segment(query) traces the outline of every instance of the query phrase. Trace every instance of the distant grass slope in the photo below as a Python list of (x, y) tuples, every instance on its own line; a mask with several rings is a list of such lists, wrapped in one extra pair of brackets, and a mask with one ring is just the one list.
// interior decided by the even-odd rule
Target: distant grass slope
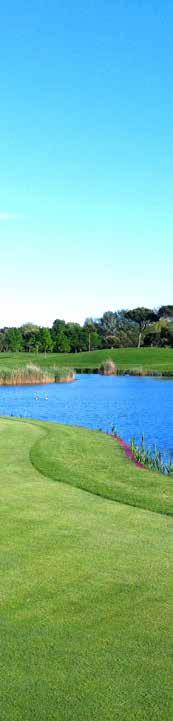
[[(172, 567), (171, 518), (108, 500), (71, 486), (76, 480), (80, 486), (93, 482), (93, 490), (118, 483), (127, 489), (129, 473), (129, 489), (134, 483), (142, 484), (147, 476), (148, 508), (150, 495), (149, 482), (150, 474), (133, 469), (136, 478), (132, 482), (130, 461), (124, 460), (123, 452), (110, 438), (81, 429), (66, 428), (34, 422), (2, 419), (0, 423), (1, 567), (1, 656), (2, 660), (0, 694), (1, 721), (170, 721), (172, 713)], [(55, 459), (60, 483), (37, 471), (29, 459), (33, 452), (42, 464), (42, 472), (51, 474)], [(158, 497), (160, 493), (158, 480)]]
[(122, 349), (110, 349), (87, 352), (72, 354), (46, 354), (48, 355), (31, 353), (0, 353), (0, 366), (8, 368), (22, 367), (30, 362), (41, 365), (43, 367), (59, 366), (86, 369), (97, 369), (104, 360), (110, 358), (114, 361), (118, 368), (123, 370), (128, 369), (141, 369), (168, 373), (173, 371), (173, 349), (169, 348), (126, 348)]

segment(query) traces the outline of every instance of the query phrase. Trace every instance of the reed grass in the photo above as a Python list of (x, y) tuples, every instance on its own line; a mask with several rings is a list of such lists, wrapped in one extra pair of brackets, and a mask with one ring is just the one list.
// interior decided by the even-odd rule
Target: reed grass
[(12, 369), (5, 368), (0, 370), (0, 386), (7, 386), (28, 385), (45, 384), (57, 382), (70, 382), (74, 380), (75, 376), (74, 371), (71, 369), (60, 368), (54, 369), (55, 368), (45, 369), (33, 364), (29, 364), (22, 368), (18, 368)]
[(72, 382), (75, 380), (75, 373), (73, 369), (69, 368), (59, 368), (61, 367), (53, 369), (54, 375), (55, 383)]
[(117, 373), (117, 368), (114, 362), (112, 359), (108, 359), (104, 361), (103, 361), (100, 366), (99, 370), (99, 374), (109, 376), (118, 374)]
[(131, 440), (131, 450), (133, 455), (137, 462), (141, 463), (149, 469), (155, 471), (168, 475), (173, 476), (173, 460), (171, 455), (169, 462), (165, 461), (161, 453), (156, 446), (153, 451), (146, 448), (145, 444), (144, 433), (141, 439), (141, 443), (142, 444), (138, 445), (134, 436)]

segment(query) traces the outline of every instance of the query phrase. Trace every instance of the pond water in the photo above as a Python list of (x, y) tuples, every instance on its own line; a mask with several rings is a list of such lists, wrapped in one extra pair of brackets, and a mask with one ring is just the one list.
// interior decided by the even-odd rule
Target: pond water
[(81, 374), (73, 384), (55, 384), (44, 386), (36, 386), (0, 387), (0, 415), (24, 417), (78, 425), (110, 432), (114, 424), (119, 435), (128, 442), (135, 436), (136, 440), (140, 442), (142, 433), (144, 433), (146, 445), (151, 448), (156, 444), (162, 453), (168, 458), (170, 453), (173, 453), (173, 381), (146, 377), (115, 376), (107, 377), (91, 374)]

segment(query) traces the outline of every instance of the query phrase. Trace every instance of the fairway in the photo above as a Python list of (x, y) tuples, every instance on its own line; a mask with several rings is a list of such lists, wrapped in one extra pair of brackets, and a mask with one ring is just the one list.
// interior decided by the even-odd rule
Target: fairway
[(45, 368), (56, 367), (69, 367), (80, 370), (97, 370), (103, 361), (110, 358), (114, 361), (117, 367), (121, 371), (134, 370), (155, 372), (169, 374), (173, 374), (173, 348), (120, 348), (118, 349), (91, 350), (91, 352), (71, 353), (47, 353), (46, 355), (42, 353), (0, 353), (0, 368), (13, 369), (25, 366), (31, 362)]
[(1, 559), (1, 721), (169, 721), (172, 717), (171, 690), (171, 640), (170, 636), (172, 596), (171, 553), (171, 533), (172, 519), (166, 515), (170, 506), (172, 490), (165, 478), (136, 468), (124, 455), (123, 451), (113, 439), (96, 432), (35, 422), (0, 419)]

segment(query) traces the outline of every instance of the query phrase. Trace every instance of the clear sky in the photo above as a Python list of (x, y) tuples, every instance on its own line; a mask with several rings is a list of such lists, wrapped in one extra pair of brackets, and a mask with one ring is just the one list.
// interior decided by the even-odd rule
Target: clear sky
[(172, 282), (173, 256), (173, 48), (172, 40), (173, 2), (159, 0), (40, 0), (5, 0), (0, 9), (0, 257), (1, 261), (0, 306), (0, 326), (18, 324), (29, 320), (48, 325), (57, 317), (83, 322), (86, 316), (99, 317), (105, 310), (140, 305), (153, 306), (173, 302)]

